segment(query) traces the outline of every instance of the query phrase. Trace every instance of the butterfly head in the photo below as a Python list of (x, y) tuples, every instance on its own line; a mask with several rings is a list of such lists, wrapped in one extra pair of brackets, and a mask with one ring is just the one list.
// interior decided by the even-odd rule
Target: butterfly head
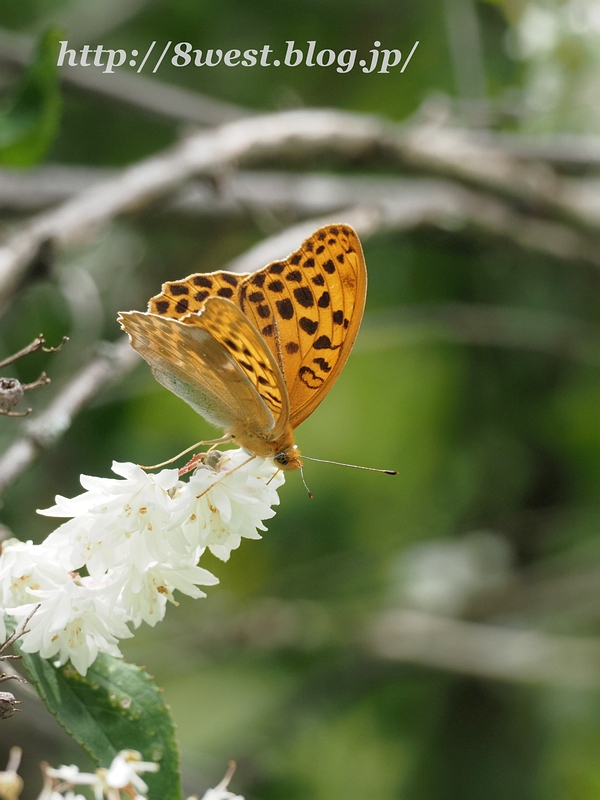
[(302, 463), (300, 459), (300, 452), (298, 446), (294, 444), (276, 453), (272, 458), (275, 464), (281, 469), (286, 471), (301, 469), (302, 467)]

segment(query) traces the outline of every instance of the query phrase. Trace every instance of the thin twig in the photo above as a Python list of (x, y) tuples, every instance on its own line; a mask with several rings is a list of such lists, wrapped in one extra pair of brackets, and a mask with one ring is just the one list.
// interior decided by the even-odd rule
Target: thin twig
[(0, 493), (27, 469), (43, 450), (52, 445), (70, 426), (75, 416), (100, 392), (109, 385), (131, 371), (139, 361), (139, 357), (131, 347), (127, 337), (123, 337), (119, 342), (113, 345), (104, 345), (102, 354), (97, 357), (84, 367), (64, 386), (46, 409), (25, 425), (23, 435), (10, 445), (0, 458)]
[[(40, 351), (40, 350), (47, 353), (52, 353), (60, 351), (69, 338), (64, 336), (61, 344), (55, 347), (46, 347), (46, 342), (43, 334), (41, 334), (24, 348), (16, 353), (0, 361), (0, 369), (1, 369), (30, 354)], [(37, 383), (29, 385), (28, 388), (34, 388), (34, 386), (39, 384)]]

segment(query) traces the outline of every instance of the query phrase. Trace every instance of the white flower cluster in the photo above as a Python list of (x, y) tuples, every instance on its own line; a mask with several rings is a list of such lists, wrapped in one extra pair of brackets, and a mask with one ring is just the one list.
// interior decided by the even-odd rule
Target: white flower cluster
[(70, 661), (83, 676), (100, 651), (119, 656), (118, 640), (132, 635), (127, 623), (137, 627), (144, 621), (153, 626), (164, 617), (168, 600), (172, 602), (174, 589), (195, 598), (207, 596), (197, 587), (217, 584), (217, 578), (197, 564), (206, 547), (225, 562), (244, 537), (257, 539), (265, 528), (262, 521), (275, 515), (272, 506), (278, 503), (277, 489), (285, 478), (270, 461), (256, 458), (250, 460), (243, 450), (210, 453), (209, 464), (202, 463), (185, 483), (179, 479), (178, 469), (166, 469), (154, 475), (131, 463), (113, 463), (113, 470), (122, 480), (80, 476), (85, 492), (72, 499), (57, 497), (55, 506), (38, 513), (56, 517), (70, 517), (40, 545), (12, 540), (4, 543), (0, 557), (0, 642), (5, 638), (4, 611), (22, 623), (39, 604), (21, 644), (23, 652), (39, 652), (43, 658), (58, 656), (58, 665)]
[[(78, 767), (74, 765), (52, 768), (46, 764), (41, 765), (45, 783), (37, 800), (88, 800), (81, 794), (77, 794), (72, 790), (76, 786), (90, 786), (96, 800), (121, 800), (122, 792), (135, 800), (144, 800), (148, 790), (147, 784), (140, 778), (140, 774), (159, 771), (159, 764), (152, 762), (143, 762), (140, 753), (134, 750), (123, 750), (116, 755), (109, 768), (99, 768), (93, 773), (80, 772)], [(18, 800), (23, 789), (23, 782), (17, 772), (20, 765), (22, 753), (20, 748), (12, 747), (6, 770), (0, 772), (0, 800)], [(226, 790), (235, 768), (232, 762), (226, 775), (217, 787), (208, 790), (201, 800), (243, 800), (245, 799)]]

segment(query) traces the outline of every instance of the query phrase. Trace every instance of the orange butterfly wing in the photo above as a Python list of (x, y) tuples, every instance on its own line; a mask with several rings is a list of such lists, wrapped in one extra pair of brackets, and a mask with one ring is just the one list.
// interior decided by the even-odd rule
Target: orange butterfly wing
[(237, 304), (260, 332), (281, 368), (289, 396), (291, 426), (295, 428), (312, 413), (333, 386), (347, 359), (357, 335), (363, 315), (367, 282), (365, 261), (358, 236), (349, 225), (341, 224), (321, 227), (286, 259), (274, 262), (253, 274), (237, 274), (224, 271), (192, 275), (184, 280), (164, 283), (161, 294), (149, 300), (149, 312), (186, 322), (186, 316), (200, 311), (208, 297), (224, 297)]

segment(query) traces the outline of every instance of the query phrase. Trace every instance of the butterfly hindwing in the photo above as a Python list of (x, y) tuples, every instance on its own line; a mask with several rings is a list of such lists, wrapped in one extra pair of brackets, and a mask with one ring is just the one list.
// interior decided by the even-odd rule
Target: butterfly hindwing
[(214, 297), (208, 299), (198, 314), (189, 314), (181, 320), (183, 324), (202, 327), (223, 347), (227, 350), (237, 367), (242, 370), (277, 422), (273, 436), (276, 436), (280, 428), (287, 426), (289, 419), (289, 403), (287, 390), (278, 365), (264, 340), (249, 320), (235, 304), (224, 298)]
[[(272, 411), (229, 349), (216, 338), (205, 322), (211, 322), (211, 304), (206, 305), (208, 314), (204, 322), (201, 314), (190, 324), (148, 313), (134, 312), (122, 313), (118, 319), (130, 338), (133, 346), (150, 365), (158, 381), (186, 402), (212, 424), (229, 432), (245, 428), (263, 436), (280, 427), (282, 421)], [(227, 302), (242, 319), (242, 331), (248, 335), (244, 325), (252, 332), (252, 326), (233, 304)], [(227, 338), (229, 331), (225, 328), (222, 335)]]

